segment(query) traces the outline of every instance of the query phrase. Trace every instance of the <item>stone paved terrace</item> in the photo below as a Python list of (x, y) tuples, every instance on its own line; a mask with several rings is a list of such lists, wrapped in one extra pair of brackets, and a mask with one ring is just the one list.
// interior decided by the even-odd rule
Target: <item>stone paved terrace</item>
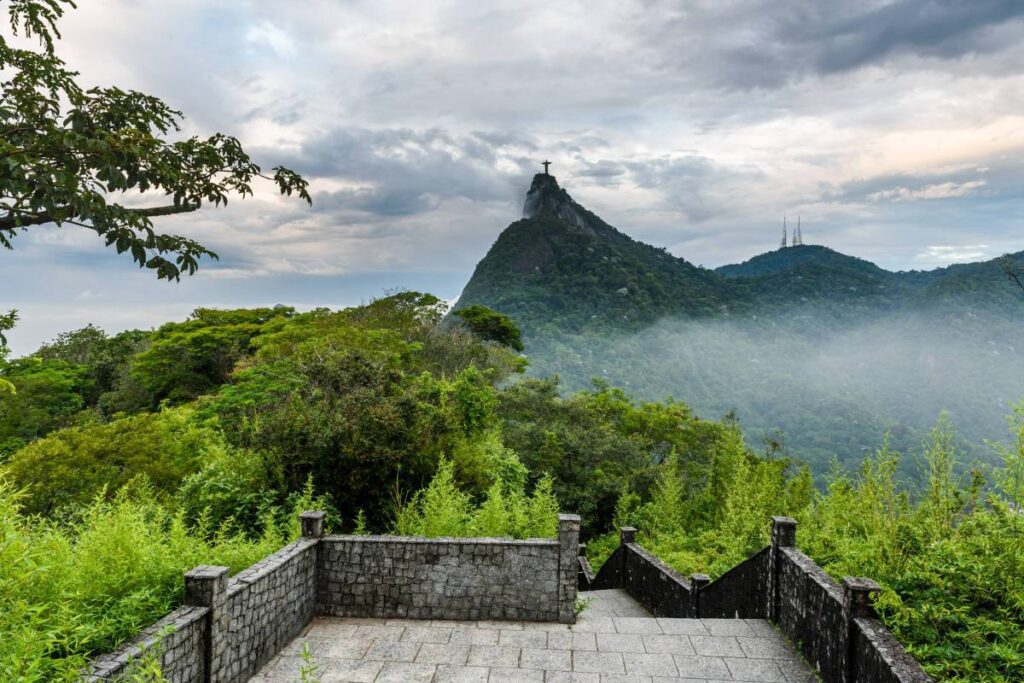
[(251, 683), (281, 683), (298, 680), (303, 660), (298, 654), (307, 643), (322, 682), (361, 682), (440, 683), (448, 681), (550, 683), (713, 683), (732, 681), (807, 683), (819, 680), (773, 625), (763, 620), (723, 619), (655, 619), (621, 590), (606, 590), (579, 594), (588, 603), (574, 626), (554, 623), (423, 621), (318, 617), (252, 679)]

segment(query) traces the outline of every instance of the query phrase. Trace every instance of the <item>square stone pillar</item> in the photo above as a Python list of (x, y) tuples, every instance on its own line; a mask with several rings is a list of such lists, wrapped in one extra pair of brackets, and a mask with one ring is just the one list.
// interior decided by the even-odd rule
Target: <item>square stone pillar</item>
[(204, 644), (204, 660), (207, 680), (214, 683), (225, 680), (228, 672), (225, 661), (226, 639), (230, 625), (230, 615), (226, 607), (229, 567), (204, 565), (199, 565), (184, 574), (186, 605), (205, 607), (209, 609)]
[(781, 602), (779, 577), (781, 562), (781, 548), (795, 547), (797, 522), (793, 518), (781, 516), (772, 516), (771, 545), (766, 589), (768, 594), (767, 607), (769, 613), (765, 616), (770, 620), (777, 623)]
[(324, 521), (326, 513), (322, 511), (306, 511), (299, 514), (302, 538), (321, 538), (324, 534)]
[(873, 598), (881, 589), (879, 585), (871, 579), (860, 577), (844, 577), (842, 582), (844, 591), (843, 606), (843, 616), (844, 624), (842, 636), (843, 644), (843, 683), (851, 683), (856, 680), (857, 659), (856, 650), (856, 631), (857, 627), (853, 620), (860, 618), (877, 618), (873, 603)]
[(699, 573), (691, 575), (690, 580), (691, 591), (690, 594), (690, 618), (700, 618), (700, 591), (712, 581), (708, 575)]
[(572, 624), (576, 621), (575, 604), (577, 595), (579, 544), (579, 538), (581, 521), (578, 515), (564, 515), (559, 515), (558, 530), (559, 556), (558, 603), (558, 615), (560, 623)]

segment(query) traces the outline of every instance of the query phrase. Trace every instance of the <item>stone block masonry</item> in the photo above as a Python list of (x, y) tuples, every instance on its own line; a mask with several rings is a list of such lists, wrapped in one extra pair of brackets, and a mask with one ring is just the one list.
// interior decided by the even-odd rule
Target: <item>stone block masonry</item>
[(794, 643), (825, 683), (925, 683), (932, 680), (877, 618), (870, 597), (879, 587), (869, 579), (846, 577), (841, 586), (796, 547), (796, 522), (788, 517), (773, 517), (772, 544), (710, 583), (705, 575), (683, 577), (636, 544), (636, 529), (622, 528), (619, 548), (612, 554), (594, 578), (580, 577), (578, 581), (595, 589), (623, 589), (657, 616), (701, 618), (769, 619)]
[(321, 540), (317, 585), (319, 614), (334, 616), (420, 619), (545, 621), (573, 623), (577, 581), (579, 518), (573, 515), (561, 515), (558, 540), (539, 539), (519, 541), (501, 539), (411, 538), (380, 536), (327, 536)]
[(579, 516), (560, 515), (558, 539), (433, 539), (378, 536), (324, 536), (323, 512), (308, 512), (301, 515), (302, 538), (229, 579), (227, 567), (199, 566), (185, 574), (186, 605), (175, 611), (114, 652), (94, 659), (84, 677), (92, 681), (121, 680), (130, 674), (133, 662), (146, 653), (158, 659), (165, 677), (172, 683), (236, 683), (248, 680), (318, 614), (361, 617), (539, 621), (574, 623), (577, 584)]

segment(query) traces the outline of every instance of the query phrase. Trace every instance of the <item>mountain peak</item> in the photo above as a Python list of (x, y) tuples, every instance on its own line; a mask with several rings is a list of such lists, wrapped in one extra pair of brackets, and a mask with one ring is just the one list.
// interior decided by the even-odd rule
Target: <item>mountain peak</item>
[(603, 222), (577, 202), (563, 189), (559, 186), (555, 176), (545, 173), (538, 173), (534, 177), (524, 203), (523, 218), (529, 219), (542, 214), (548, 214), (561, 220), (588, 234), (595, 235), (601, 230)]

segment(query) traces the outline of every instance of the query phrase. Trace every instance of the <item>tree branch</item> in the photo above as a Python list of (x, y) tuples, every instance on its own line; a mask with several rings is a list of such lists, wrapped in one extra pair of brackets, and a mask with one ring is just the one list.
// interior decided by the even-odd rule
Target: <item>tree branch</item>
[[(0, 217), (0, 230), (14, 230), (18, 228), (44, 224), (57, 221), (53, 212), (31, 213), (23, 213), (19, 212)], [(126, 209), (133, 214), (145, 217), (154, 217), (186, 213), (194, 211), (201, 207), (197, 204), (173, 205), (158, 207), (135, 209)], [(73, 214), (66, 217), (62, 217), (58, 220), (65, 221), (73, 217)]]

